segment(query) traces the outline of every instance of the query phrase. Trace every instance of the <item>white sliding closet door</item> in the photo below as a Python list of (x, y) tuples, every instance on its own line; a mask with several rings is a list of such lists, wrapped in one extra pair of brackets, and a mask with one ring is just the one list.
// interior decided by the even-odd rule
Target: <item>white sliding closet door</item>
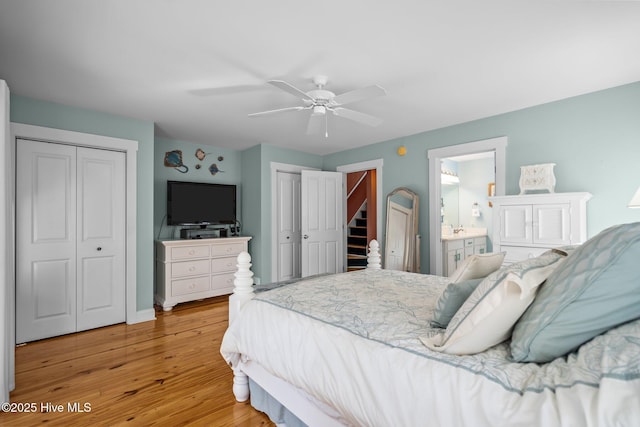
[(27, 140), (17, 140), (16, 201), (16, 342), (20, 343), (125, 321), (125, 266), (124, 262), (125, 212), (125, 158), (123, 153)]

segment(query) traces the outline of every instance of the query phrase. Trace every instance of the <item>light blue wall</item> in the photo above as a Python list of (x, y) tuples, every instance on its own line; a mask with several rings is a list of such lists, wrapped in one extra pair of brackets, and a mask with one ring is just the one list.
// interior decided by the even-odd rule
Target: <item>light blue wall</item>
[(252, 257), (252, 270), (257, 278), (263, 277), (262, 266), (264, 257), (268, 256), (269, 252), (263, 252), (262, 236), (263, 222), (262, 218), (264, 214), (262, 210), (263, 191), (262, 188), (262, 166), (261, 162), (262, 150), (262, 146), (258, 145), (242, 152), (241, 160), (242, 170), (243, 193), (242, 198), (243, 212), (241, 221), (242, 225), (242, 234), (248, 236), (253, 236), (249, 243), (249, 252)]
[[(241, 152), (231, 149), (200, 145), (189, 142), (155, 137), (154, 167), (154, 235), (159, 239), (169, 239), (179, 237), (179, 227), (167, 226), (166, 221), (166, 181), (185, 181), (230, 184), (237, 184), (237, 215), (240, 220), (242, 213), (242, 185)], [(181, 150), (183, 162), (189, 169), (184, 173), (180, 173), (178, 169), (164, 166), (164, 158), (166, 151)], [(195, 153), (200, 148), (206, 153), (206, 157), (201, 161), (196, 158)], [(215, 163), (220, 171), (213, 175), (209, 172), (209, 167)], [(223, 157), (222, 161), (218, 160), (219, 155)], [(200, 169), (196, 169), (196, 165), (200, 165)]]
[[(518, 183), (521, 165), (556, 162), (557, 192), (588, 191), (594, 195), (588, 206), (588, 235), (592, 236), (606, 227), (618, 223), (640, 221), (640, 211), (627, 209), (627, 204), (640, 184), (640, 169), (637, 165), (640, 158), (640, 82), (626, 85), (500, 115), (325, 156), (324, 169), (332, 170), (341, 165), (379, 158), (384, 159), (383, 178), (383, 190), (385, 195), (395, 187), (406, 186), (417, 192), (421, 198), (420, 232), (423, 236), (421, 249), (423, 272), (429, 264), (428, 168), (427, 153), (429, 149), (504, 136), (508, 137), (506, 157), (506, 194), (519, 194)], [(401, 145), (407, 146), (407, 156), (397, 156), (396, 149)]]
[(154, 124), (149, 122), (33, 99), (12, 94), (10, 101), (10, 120), (13, 122), (107, 136), (138, 141), (137, 166), (137, 311), (153, 308), (153, 260), (154, 256), (153, 241), (153, 163)]
[[(328, 155), (324, 157), (267, 145), (259, 145), (241, 152), (213, 147), (210, 156), (224, 155), (225, 160), (218, 165), (224, 172), (213, 177), (211, 182), (242, 183), (239, 199), (243, 234), (253, 236), (250, 246), (256, 276), (264, 281), (271, 280), (271, 161), (334, 171), (337, 166), (378, 159), (384, 159), (382, 186), (384, 196), (397, 187), (408, 187), (420, 195), (420, 233), (423, 237), (421, 249), (423, 272), (427, 272), (429, 263), (428, 172), (427, 150), (435, 148), (507, 135), (509, 142), (507, 149), (507, 194), (517, 194), (520, 165), (551, 162), (556, 163), (557, 192), (588, 191), (594, 195), (588, 206), (590, 236), (613, 224), (640, 220), (640, 211), (628, 209), (626, 205), (640, 184), (640, 169), (636, 166), (640, 155), (640, 82), (419, 134)], [(185, 162), (196, 162), (193, 154), (200, 145), (158, 138), (154, 140), (153, 123), (26, 98), (13, 94), (11, 98), (11, 121), (129, 139), (139, 141), (138, 164), (138, 257), (137, 287), (138, 311), (152, 307), (153, 295), (153, 242), (160, 228), (166, 202), (163, 184), (168, 179), (199, 181), (210, 179), (205, 168), (195, 173), (184, 174), (165, 168), (162, 164), (164, 153), (171, 149), (182, 148)], [(397, 156), (396, 151), (401, 144), (407, 147), (407, 156)], [(202, 164), (210, 165), (208, 158)]]

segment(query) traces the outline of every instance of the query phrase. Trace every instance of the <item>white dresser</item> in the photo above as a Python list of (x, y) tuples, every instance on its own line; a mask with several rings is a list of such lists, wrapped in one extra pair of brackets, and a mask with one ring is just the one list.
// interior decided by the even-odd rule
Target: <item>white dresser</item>
[(237, 237), (206, 239), (156, 241), (156, 279), (155, 300), (157, 304), (162, 306), (164, 311), (169, 311), (178, 303), (202, 299), (232, 293), (237, 256), (240, 252), (248, 250), (248, 242), (252, 237)]
[(493, 225), (493, 252), (506, 252), (504, 263), (508, 264), (525, 259), (538, 256), (550, 248), (583, 243), (587, 238), (587, 213), (586, 204), (591, 197), (591, 193), (581, 192), (573, 193), (551, 193), (493, 197), (489, 199), (494, 206)]

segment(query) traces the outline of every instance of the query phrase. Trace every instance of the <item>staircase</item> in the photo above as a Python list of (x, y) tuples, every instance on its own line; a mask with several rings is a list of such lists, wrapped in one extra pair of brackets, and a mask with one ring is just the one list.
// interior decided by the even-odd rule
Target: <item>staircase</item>
[(366, 268), (367, 262), (367, 213), (366, 207), (359, 212), (359, 218), (355, 218), (349, 226), (348, 228), (347, 247), (347, 271), (357, 271)]
[[(347, 218), (348, 224), (347, 247), (347, 271), (356, 271), (366, 268), (367, 262), (367, 246), (369, 241), (376, 238), (376, 226), (377, 222), (376, 201), (376, 169), (372, 170), (348, 173), (347, 176)], [(367, 206), (371, 207), (369, 214), (367, 212)]]

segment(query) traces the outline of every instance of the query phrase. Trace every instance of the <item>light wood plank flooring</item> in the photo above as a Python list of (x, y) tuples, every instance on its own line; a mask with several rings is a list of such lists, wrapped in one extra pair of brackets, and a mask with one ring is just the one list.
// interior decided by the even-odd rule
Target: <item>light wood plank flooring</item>
[[(16, 349), (16, 388), (11, 394), (11, 402), (36, 403), (37, 413), (0, 413), (0, 425), (21, 426), (32, 426), (45, 423), (52, 426), (92, 425), (171, 426), (193, 425), (212, 426), (273, 426), (268, 417), (252, 408), (248, 403), (237, 403), (232, 393), (232, 373), (218, 352), (222, 337), (227, 327), (228, 297), (224, 296), (193, 303), (178, 304), (171, 312), (156, 311), (157, 320), (133, 325), (122, 324), (26, 344)], [(76, 403), (83, 409), (85, 403), (91, 405), (88, 412), (70, 412), (68, 406)], [(48, 412), (42, 410), (48, 403), (52, 404)], [(52, 410), (62, 404), (62, 413)]]

